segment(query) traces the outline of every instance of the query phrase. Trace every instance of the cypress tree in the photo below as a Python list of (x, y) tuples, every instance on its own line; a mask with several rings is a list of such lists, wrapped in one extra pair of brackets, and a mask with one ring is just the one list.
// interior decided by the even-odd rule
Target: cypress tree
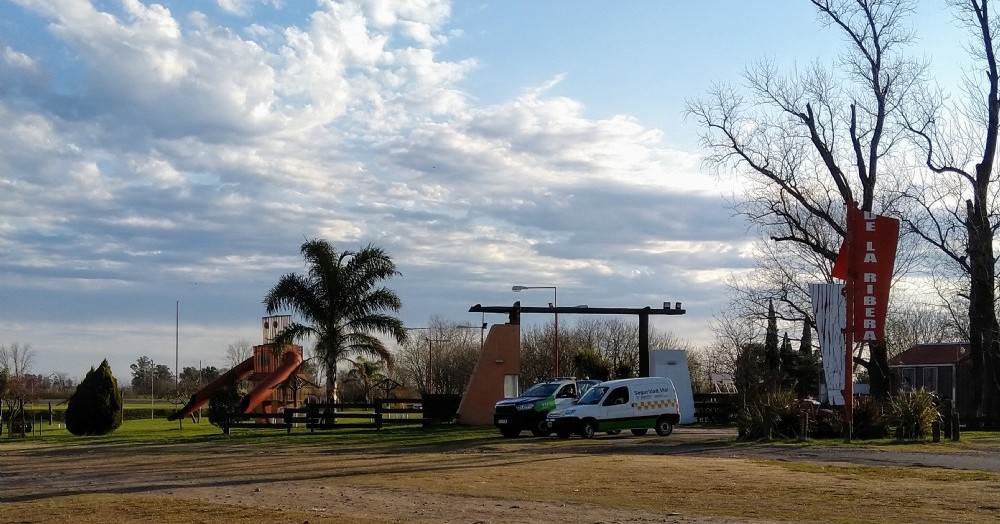
[(798, 398), (805, 398), (810, 396), (818, 397), (819, 393), (819, 376), (821, 372), (821, 363), (817, 354), (813, 351), (811, 337), (811, 328), (808, 322), (804, 322), (802, 336), (798, 354), (797, 365), (797, 375), (796, 390)]
[(776, 314), (773, 306), (773, 302), (769, 300), (766, 334), (764, 348), (764, 355), (768, 373), (767, 381), (772, 384), (780, 380), (781, 357), (780, 352)]
[(77, 386), (76, 390), (69, 400), (65, 416), (68, 431), (75, 435), (104, 435), (112, 432), (122, 424), (122, 400), (120, 390), (106, 358), (97, 369), (91, 368), (82, 382)]

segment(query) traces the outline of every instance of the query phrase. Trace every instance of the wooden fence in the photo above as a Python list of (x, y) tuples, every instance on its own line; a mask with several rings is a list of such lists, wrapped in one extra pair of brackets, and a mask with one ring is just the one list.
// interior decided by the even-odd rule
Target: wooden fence
[(695, 416), (698, 422), (719, 423), (721, 424), (735, 422), (738, 405), (737, 398), (738, 394), (730, 393), (695, 393), (694, 400)]
[(304, 427), (312, 431), (321, 430), (357, 428), (373, 429), (377, 430), (389, 425), (420, 424), (426, 426), (454, 421), (460, 395), (428, 395), (429, 398), (401, 399), (381, 399), (368, 403), (307, 404), (300, 408), (285, 408), (282, 413), (270, 414), (249, 414), (242, 417), (241, 421), (230, 424), (229, 428), (261, 428), (284, 429), (290, 433), (293, 427)]

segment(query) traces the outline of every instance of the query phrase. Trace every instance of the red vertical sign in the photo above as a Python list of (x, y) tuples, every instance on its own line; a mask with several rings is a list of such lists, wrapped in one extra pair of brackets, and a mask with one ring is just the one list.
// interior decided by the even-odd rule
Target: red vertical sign
[[(853, 282), (853, 319), (847, 319), (853, 326), (854, 341), (871, 342), (883, 340), (890, 285), (895, 261), (899, 231), (899, 220), (858, 210), (855, 204), (848, 208), (848, 228), (853, 232), (853, 241), (849, 247), (845, 241), (832, 272), (832, 276)], [(853, 275), (853, 279), (847, 279), (849, 270)]]

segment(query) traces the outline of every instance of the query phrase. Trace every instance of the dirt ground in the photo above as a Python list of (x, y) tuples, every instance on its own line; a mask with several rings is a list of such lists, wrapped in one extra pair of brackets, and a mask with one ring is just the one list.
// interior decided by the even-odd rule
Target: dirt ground
[[(161, 445), (34, 446), (0, 447), (0, 522), (199, 522), (518, 523), (568, 522), (599, 523), (864, 522), (891, 520), (931, 522), (983, 522), (1000, 520), (1000, 446), (935, 453), (916, 453), (821, 446), (792, 447), (720, 445), (731, 430), (678, 428), (670, 438), (605, 436), (587, 442), (580, 439), (483, 439), (452, 446), (365, 450), (316, 444), (231, 442), (220, 441)], [(872, 507), (859, 507), (858, 500), (880, 501)]]

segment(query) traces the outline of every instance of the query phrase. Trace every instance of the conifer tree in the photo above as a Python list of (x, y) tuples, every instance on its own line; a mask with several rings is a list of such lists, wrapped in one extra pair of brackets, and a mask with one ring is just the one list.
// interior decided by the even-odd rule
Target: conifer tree
[(104, 435), (112, 432), (122, 424), (122, 399), (120, 390), (106, 358), (97, 369), (91, 368), (68, 401), (66, 417), (67, 430), (74, 435)]
[(780, 379), (781, 357), (778, 336), (777, 322), (775, 310), (772, 301), (769, 301), (768, 310), (768, 315), (764, 349), (764, 354), (768, 375), (766, 379), (769, 383), (773, 384)]

